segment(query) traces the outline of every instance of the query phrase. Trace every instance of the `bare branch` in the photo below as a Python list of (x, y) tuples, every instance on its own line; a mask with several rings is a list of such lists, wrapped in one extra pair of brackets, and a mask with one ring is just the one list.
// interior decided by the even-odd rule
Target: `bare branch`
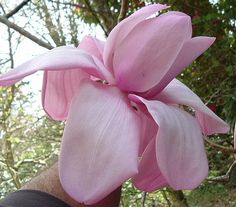
[[(11, 68), (14, 68), (14, 59), (13, 55), (14, 56), (12, 48), (12, 33), (10, 27), (7, 28), (8, 34), (8, 41), (9, 51), (9, 55), (11, 66)], [(15, 85), (12, 85), (11, 88), (11, 97), (7, 103), (7, 109), (9, 109), (10, 110), (12, 105), (13, 99), (14, 101), (15, 91)], [(6, 14), (4, 7), (3, 8), (2, 4), (0, 4), (1, 9), (3, 10), (4, 14)], [(6, 118), (5, 120), (9, 117), (4, 117)], [(9, 114), (10, 116), (10, 113)]]
[(44, 161), (40, 160), (28, 159), (24, 159), (26, 160), (22, 160), (17, 163), (16, 162), (16, 167), (17, 169), (21, 167), (21, 165), (30, 163), (31, 164), (35, 164), (33, 165), (38, 164), (45, 166), (48, 164)]
[(114, 24), (115, 20), (110, 10), (110, 7), (107, 0), (100, 1), (96, 1), (97, 5), (98, 3), (99, 5), (97, 9), (92, 8), (91, 1), (87, 0), (84, 0), (84, 5), (76, 3), (64, 2), (59, 1), (55, 0), (47, 0), (50, 2), (59, 4), (64, 5), (69, 7), (73, 7), (78, 8), (82, 10), (87, 11), (91, 13), (95, 20), (100, 26), (104, 32), (107, 37), (108, 35), (111, 30), (115, 25)]
[(236, 161), (234, 161), (229, 168), (226, 174), (221, 176), (215, 177), (210, 177), (206, 179), (207, 181), (220, 182), (226, 183), (229, 182), (235, 182), (235, 177), (236, 173), (235, 175), (236, 169)]
[[(54, 0), (47, 0), (50, 2), (55, 3), (66, 6), (71, 7), (75, 7), (76, 9), (76, 7), (80, 9), (87, 10), (85, 11), (90, 11), (90, 9), (89, 9), (85, 6), (82, 5), (82, 4), (67, 2), (62, 2)], [(99, 10), (100, 12), (107, 13), (108, 13), (108, 11), (104, 9), (105, 10)], [(99, 11), (94, 10), (92, 11), (97, 12)]]
[(88, 9), (82, 5), (77, 3), (75, 4), (76, 3), (67, 2), (63, 2), (52, 0), (47, 0), (50, 2), (60, 4), (67, 6), (75, 7), (79, 7), (81, 9)]
[(39, 6), (37, 6), (40, 18), (42, 18), (44, 21), (46, 27), (48, 31), (50, 36), (54, 42), (57, 46), (64, 45), (61, 43), (61, 39), (59, 34), (58, 31), (59, 30), (55, 24), (53, 23), (52, 16), (50, 15), (48, 7), (45, 1), (43, 0), (40, 2), (42, 3), (37, 5)]
[(163, 196), (167, 203), (168, 207), (171, 207), (171, 203), (166, 194), (166, 191), (165, 190), (161, 190)]
[(145, 207), (146, 198), (147, 196), (147, 192), (143, 192), (142, 203), (142, 207)]
[(208, 143), (208, 144), (214, 148), (216, 148), (225, 153), (236, 154), (236, 149), (231, 148), (227, 147), (225, 147), (214, 142), (210, 140), (209, 140), (206, 136), (204, 140)]
[(7, 59), (7, 60), (1, 62), (0, 60), (0, 65), (3, 65), (11, 61), (9, 60), (11, 59)]
[(14, 184), (17, 189), (21, 188), (21, 183), (19, 177), (16, 173), (14, 169), (10, 167), (6, 161), (6, 164), (8, 171), (12, 178)]
[(10, 28), (11, 28), (18, 32), (24, 36), (28, 38), (37, 44), (45, 48), (49, 49), (53, 49), (53, 46), (48, 43), (45, 42), (38, 38), (22, 28), (15, 24), (9, 21), (6, 17), (2, 16), (0, 16), (0, 22), (4, 24)]
[(126, 0), (122, 0), (121, 5), (120, 13), (118, 17), (118, 23), (122, 21), (126, 16), (126, 15), (128, 8), (128, 2), (130, 1)]
[(229, 181), (229, 175), (221, 175), (223, 176), (212, 177), (206, 178), (206, 181), (215, 182), (221, 183), (225, 183)]
[[(60, 37), (60, 41), (61, 45), (66, 45), (66, 36), (64, 34), (61, 21), (61, 14), (62, 13), (58, 12), (58, 14), (56, 18), (55, 17), (57, 24), (58, 28), (57, 29)], [(55, 7), (53, 3), (52, 5), (54, 9), (54, 10), (58, 10), (59, 11), (60, 9), (60, 5), (58, 2)], [(71, 17), (69, 23), (72, 21)], [(72, 14), (74, 13), (72, 12), (71, 12)]]
[[(7, 28), (8, 34), (8, 39), (9, 51), (9, 55), (11, 64), (11, 68), (15, 67), (14, 66), (13, 52), (12, 49), (12, 34), (10, 28), (9, 27)], [(3, 12), (4, 12), (4, 17), (6, 13), (6, 12), (2, 4), (0, 4), (0, 6)]]
[(85, 3), (88, 9), (94, 17), (99, 25), (100, 25), (106, 36), (108, 36), (108, 32), (107, 31), (101, 22), (96, 13), (96, 11), (94, 11), (90, 4), (91, 3), (87, 0), (84, 0)]
[(8, 19), (9, 18), (13, 16), (15, 14), (26, 5), (28, 5), (26, 4), (32, 0), (25, 0), (23, 1), (11, 11), (3, 16)]

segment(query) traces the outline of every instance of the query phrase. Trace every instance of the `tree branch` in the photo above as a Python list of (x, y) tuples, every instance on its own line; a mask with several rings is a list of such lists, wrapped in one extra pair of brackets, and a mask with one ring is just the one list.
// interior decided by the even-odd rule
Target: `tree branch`
[(92, 14), (96, 20), (99, 25), (100, 25), (106, 36), (108, 36), (108, 33), (99, 19), (96, 13), (92, 8), (89, 1), (88, 0), (84, 0), (85, 3), (88, 9)]
[(165, 190), (161, 190), (163, 196), (167, 203), (168, 207), (171, 207), (171, 203), (166, 194), (166, 191)]
[[(82, 5), (82, 4), (67, 2), (62, 2), (55, 0), (48, 0), (49, 2), (56, 3), (62, 5), (68, 6), (71, 7), (76, 7), (74, 8), (78, 7), (80, 9), (87, 10), (85, 11), (90, 11), (90, 9), (85, 6)], [(107, 11), (106, 10), (102, 10), (103, 13), (107, 13)], [(96, 12), (98, 11), (94, 10), (92, 11)]]
[(52, 0), (47, 0), (50, 2), (60, 4), (67, 6), (75, 7), (79, 7), (81, 9), (87, 9), (87, 8), (80, 4), (76, 3), (67, 2), (63, 2)]
[(206, 178), (206, 181), (214, 182), (221, 183), (225, 183), (229, 181), (229, 175), (221, 175), (223, 176), (212, 177)]
[(37, 5), (39, 6), (37, 6), (40, 18), (44, 20), (45, 25), (48, 31), (50, 36), (56, 45), (57, 46), (64, 45), (61, 42), (61, 40), (60, 35), (59, 35), (57, 26), (53, 23), (52, 16), (50, 15), (48, 7), (45, 1), (43, 0), (40, 2), (42, 3)]
[(28, 5), (26, 4), (32, 0), (25, 0), (23, 1), (11, 11), (3, 16), (8, 19), (9, 18), (13, 16), (15, 14), (26, 5)]
[(45, 42), (41, 40), (27, 31), (15, 24), (9, 21), (6, 17), (2, 16), (0, 16), (0, 22), (13, 29), (21, 34), (34, 42), (39, 45), (45, 48), (49, 49), (53, 49), (53, 46), (48, 43)]
[(118, 17), (118, 23), (122, 21), (126, 16), (126, 15), (128, 8), (128, 2), (130, 1), (126, 0), (122, 0), (121, 5), (120, 13)]
[(208, 143), (208, 144), (214, 148), (216, 148), (225, 153), (236, 154), (236, 149), (231, 148), (227, 147), (225, 147), (214, 142), (210, 140), (209, 140), (206, 136), (204, 140)]
[(147, 206), (145, 205), (147, 194), (147, 192), (143, 192), (142, 201), (142, 207), (143, 207)]
[(8, 171), (10, 174), (12, 178), (14, 184), (17, 189), (21, 188), (21, 183), (18, 175), (16, 175), (16, 174), (9, 164), (6, 162), (6, 164)]
[(0, 65), (3, 65), (11, 61), (9, 60), (11, 59), (8, 59), (1, 62), (0, 60)]

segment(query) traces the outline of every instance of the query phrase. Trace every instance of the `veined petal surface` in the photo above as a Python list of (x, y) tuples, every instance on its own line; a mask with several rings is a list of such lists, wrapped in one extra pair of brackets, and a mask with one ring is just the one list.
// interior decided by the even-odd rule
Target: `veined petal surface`
[(164, 76), (169, 70), (171, 66), (174, 62), (184, 43), (191, 38), (192, 32), (191, 20), (190, 17), (184, 14), (180, 15), (172, 12), (168, 12), (159, 16), (160, 17), (147, 19), (138, 24), (126, 37), (118, 47), (117, 45), (114, 55), (114, 62), (113, 62), (115, 78), (118, 86), (125, 91), (144, 92), (150, 89), (160, 82)]
[(140, 141), (139, 156), (141, 157), (146, 148), (150, 142), (154, 137), (156, 137), (157, 132), (158, 128), (158, 126), (155, 122), (152, 117), (149, 113), (146, 108), (143, 104), (137, 104), (138, 112), (139, 116), (141, 119), (141, 134)]
[(136, 112), (131, 106), (127, 97), (118, 88), (87, 80), (81, 83), (79, 92), (73, 99), (66, 125), (63, 138), (60, 157), (60, 179), (65, 191), (77, 201), (88, 204), (92, 204), (97, 202), (105, 197), (123, 183), (124, 181), (138, 173), (138, 154), (140, 138), (140, 119)]
[(206, 135), (208, 135), (218, 133), (226, 133), (230, 130), (228, 124), (221, 119), (211, 110), (204, 104), (198, 96), (194, 93), (185, 85), (175, 78), (173, 81), (172, 80), (163, 91), (152, 98), (166, 103), (173, 104), (179, 104), (189, 106), (196, 110), (196, 116), (201, 126), (202, 132)]
[(47, 70), (52, 71), (63, 70), (76, 69), (80, 69), (86, 72), (91, 75), (92, 75), (101, 79), (110, 79), (111, 74), (97, 58), (91, 55), (80, 49), (67, 46), (62, 46), (49, 51), (13, 69), (8, 71), (7, 73), (0, 76), (0, 85), (4, 86), (11, 85), (24, 78), (24, 77), (34, 73), (40, 70)]
[(140, 101), (145, 105), (159, 127), (158, 130), (156, 140), (156, 157), (158, 165), (162, 174), (170, 186), (175, 190), (186, 189), (194, 189), (201, 183), (208, 173), (208, 163), (204, 147), (203, 137), (200, 126), (196, 119), (188, 113), (177, 107), (164, 104), (164, 103), (155, 100), (151, 101), (148, 101), (140, 97), (133, 95), (128, 96), (133, 100)]
[(188, 66), (199, 56), (204, 52), (212, 45), (216, 38), (212, 37), (195, 37), (185, 42), (176, 59), (169, 70), (162, 79), (154, 88), (149, 91), (145, 97), (151, 97), (151, 96), (160, 92), (178, 75)]
[(42, 104), (45, 111), (49, 116), (50, 117), (55, 120), (65, 120), (67, 117), (72, 98), (74, 97), (74, 95), (79, 89), (81, 81), (85, 78), (89, 78), (89, 74), (86, 73), (81, 70), (71, 69), (67, 70), (53, 71), (44, 71), (43, 87), (42, 92)]
[(168, 6), (160, 4), (153, 4), (142, 8), (128, 17), (126, 18), (113, 28), (108, 37), (105, 45), (103, 57), (105, 65), (106, 65), (109, 70), (113, 71), (113, 60), (114, 52), (124, 39), (135, 26), (153, 14), (154, 14), (164, 9), (168, 8)]
[(96, 57), (100, 60), (103, 61), (103, 53), (105, 42), (98, 39), (94, 37), (90, 36), (85, 36), (80, 43), (78, 47), (78, 48), (83, 50)]
[(161, 188), (168, 186), (168, 184), (166, 180), (163, 176), (159, 168), (156, 157), (156, 137), (150, 141), (141, 158), (139, 165), (139, 172), (138, 174), (134, 176), (132, 180), (135, 186), (139, 189), (146, 192), (152, 192)]

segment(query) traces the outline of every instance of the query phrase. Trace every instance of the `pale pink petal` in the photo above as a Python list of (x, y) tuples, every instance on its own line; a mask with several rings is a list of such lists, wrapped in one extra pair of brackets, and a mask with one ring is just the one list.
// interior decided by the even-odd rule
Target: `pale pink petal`
[(126, 18), (117, 25), (114, 28), (110, 33), (107, 39), (107, 41), (105, 45), (103, 57), (104, 58), (104, 62), (108, 69), (112, 71), (113, 69), (113, 58), (114, 52), (124, 39), (135, 26), (146, 19), (148, 17), (164, 9), (168, 8), (168, 6), (160, 4), (153, 4), (148, 6), (144, 7)]
[(155, 122), (149, 113), (146, 108), (143, 104), (138, 104), (136, 105), (138, 109), (139, 116), (141, 119), (141, 134), (140, 141), (139, 156), (142, 156), (143, 153), (150, 141), (156, 136), (158, 128), (157, 124)]
[(161, 172), (157, 163), (156, 154), (156, 138), (154, 138), (149, 144), (143, 154), (139, 164), (139, 173), (133, 177), (132, 181), (137, 188), (143, 191), (150, 192), (157, 190), (164, 187), (168, 186), (168, 184)]
[(203, 136), (201, 132), (200, 126), (196, 119), (188, 113), (175, 106), (170, 106), (158, 101), (148, 101), (138, 96), (130, 95), (129, 97), (134, 101), (140, 101), (145, 104), (149, 112), (158, 125), (159, 126), (156, 141), (156, 156), (159, 167), (162, 174), (172, 188), (176, 190), (185, 189), (194, 189), (201, 183), (208, 173), (208, 164), (206, 154), (204, 149)]
[(192, 30), (190, 17), (184, 14), (180, 15), (170, 12), (168, 12), (156, 18), (150, 18), (138, 24), (125, 38), (119, 46), (117, 46), (114, 55), (114, 62), (113, 62), (115, 78), (118, 86), (122, 89), (127, 91), (144, 92), (150, 89), (160, 82), (164, 76), (169, 70), (171, 66), (174, 62), (184, 43), (191, 38)]
[(178, 75), (188, 66), (199, 56), (204, 52), (212, 45), (216, 38), (212, 37), (195, 37), (185, 42), (177, 57), (175, 61), (169, 70), (158, 84), (152, 89), (148, 92), (148, 97), (158, 93), (166, 87), (170, 82), (172, 80)]
[(65, 120), (68, 114), (69, 106), (70, 108), (71, 101), (74, 96), (74, 95), (79, 89), (80, 82), (85, 78), (89, 78), (89, 75), (81, 70), (69, 69), (70, 70), (52, 71), (44, 71), (43, 87), (42, 92), (42, 104), (45, 111), (52, 119), (57, 120)]
[(90, 54), (96, 57), (103, 62), (103, 56), (102, 58), (105, 42), (98, 39), (94, 37), (90, 36), (85, 36), (80, 43), (78, 47), (80, 49), (84, 50)]
[(101, 79), (105, 79), (108, 80), (113, 78), (110, 73), (96, 57), (92, 56), (84, 51), (77, 48), (69, 47), (65, 47), (60, 47), (47, 52), (9, 71), (5, 74), (0, 76), (0, 85), (4, 86), (13, 84), (27, 76), (36, 72), (39, 70), (47, 70), (54, 71), (63, 70), (76, 69), (80, 69), (92, 75)]
[(170, 83), (163, 91), (152, 98), (166, 103), (173, 104), (179, 104), (189, 106), (196, 110), (196, 116), (201, 126), (202, 132), (206, 135), (208, 135), (218, 133), (226, 133), (229, 131), (229, 127), (227, 123), (226, 123), (221, 119), (211, 110), (205, 105), (204, 104), (198, 96), (185, 85), (176, 79), (170, 82)]
[(126, 96), (118, 88), (87, 80), (81, 83), (79, 92), (74, 98), (68, 116), (63, 139), (60, 157), (60, 180), (66, 192), (76, 200), (83, 203), (90, 204), (96, 203), (118, 187), (126, 180), (136, 174), (138, 169), (138, 153), (140, 134), (140, 118), (130, 104)]

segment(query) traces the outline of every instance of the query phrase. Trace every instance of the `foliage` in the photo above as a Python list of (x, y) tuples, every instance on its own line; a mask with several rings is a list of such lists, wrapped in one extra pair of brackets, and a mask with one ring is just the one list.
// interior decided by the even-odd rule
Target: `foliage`
[(174, 10), (182, 11), (188, 14), (192, 17), (193, 25), (193, 35), (203, 35), (214, 36), (216, 37), (216, 41), (212, 48), (200, 58), (187, 70), (182, 73), (181, 79), (188, 85), (210, 106), (214, 106), (217, 114), (229, 123), (232, 127), (236, 120), (236, 111), (234, 110), (236, 107), (236, 87), (235, 83), (236, 75), (236, 66), (235, 62), (236, 54), (236, 39), (235, 10), (229, 8), (235, 8), (236, 2), (234, 1), (218, 1), (217, 3), (213, 4), (208, 1), (195, 1), (191, 0), (187, 1), (172, 1), (168, 1)]
[(166, 204), (166, 201), (163, 195), (164, 190), (153, 193), (145, 193), (138, 190), (134, 187), (131, 181), (128, 181), (123, 185), (122, 192), (121, 207), (141, 207), (145, 205), (146, 206), (155, 206), (157, 207), (162, 206)]
[(34, 115), (29, 114), (24, 111), (24, 107), (30, 103), (30, 94), (23, 94), (19, 87), (23, 86), (15, 86), (14, 99), (11, 104), (11, 106), (7, 106), (7, 104), (11, 98), (10, 96), (6, 97), (6, 92), (8, 92), (10, 88), (1, 88), (0, 105), (2, 112), (6, 114), (0, 117), (2, 117), (0, 128), (1, 129), (0, 150), (0, 175), (1, 179), (0, 186), (1, 189), (0, 198), (5, 196), (5, 194), (17, 188), (20, 188), (22, 184), (28, 181), (41, 169), (51, 165), (53, 160), (57, 159), (59, 149), (59, 145), (64, 127), (63, 123), (57, 123), (48, 119), (44, 116), (40, 116), (40, 114), (35, 111)]
[(211, 206), (218, 207), (234, 207), (236, 204), (235, 200), (235, 196), (236, 190), (234, 189), (226, 188), (224, 185), (220, 184), (214, 184), (210, 183), (212, 184), (205, 184), (201, 186), (196, 190), (192, 191), (187, 197), (189, 205), (189, 206), (200, 207), (213, 207)]

